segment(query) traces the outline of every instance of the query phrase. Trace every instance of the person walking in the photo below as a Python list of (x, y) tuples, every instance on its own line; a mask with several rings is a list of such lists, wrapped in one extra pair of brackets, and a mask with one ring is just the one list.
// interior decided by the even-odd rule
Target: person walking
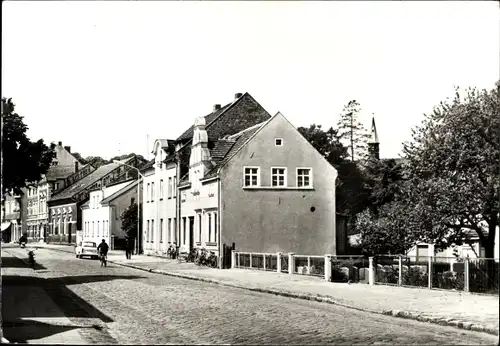
[(126, 240), (125, 249), (126, 259), (131, 259), (132, 249), (131, 243), (132, 243), (131, 239), (127, 237)]

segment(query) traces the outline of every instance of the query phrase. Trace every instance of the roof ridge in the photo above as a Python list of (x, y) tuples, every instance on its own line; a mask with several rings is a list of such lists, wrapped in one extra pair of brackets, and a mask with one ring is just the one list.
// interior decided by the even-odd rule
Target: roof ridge
[(235, 134), (231, 135), (228, 136), (228, 139), (231, 140), (235, 140), (245, 133), (246, 132), (250, 131), (259, 127), (265, 124), (268, 120), (267, 120), (265, 121), (264, 121), (249, 127)]

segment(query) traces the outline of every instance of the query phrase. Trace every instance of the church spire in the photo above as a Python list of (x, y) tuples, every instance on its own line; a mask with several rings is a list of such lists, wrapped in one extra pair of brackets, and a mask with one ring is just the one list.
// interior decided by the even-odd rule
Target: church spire
[(378, 136), (376, 128), (374, 115), (372, 115), (371, 135), (370, 143), (379, 143)]
[(368, 148), (369, 156), (373, 158), (378, 160), (380, 158), (379, 155), (379, 141), (377, 132), (376, 128), (374, 114), (372, 117), (371, 133), (371, 137), (370, 140), (368, 144)]

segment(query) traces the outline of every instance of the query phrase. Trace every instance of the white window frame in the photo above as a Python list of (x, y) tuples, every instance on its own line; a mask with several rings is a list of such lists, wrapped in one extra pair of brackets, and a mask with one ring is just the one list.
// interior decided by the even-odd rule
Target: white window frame
[[(310, 167), (296, 167), (296, 186), (300, 189), (305, 188), (303, 189), (313, 188), (313, 169)], [(297, 172), (301, 169), (305, 169), (309, 170), (309, 185), (307, 186), (299, 186), (299, 172)]]
[(160, 183), (159, 190), (160, 190), (159, 195), (160, 193), (159, 197), (159, 200), (163, 200), (164, 190), (164, 184), (163, 179), (160, 179)]
[[(274, 188), (280, 188), (287, 187), (287, 167), (272, 166), (270, 170), (271, 171), (270, 178), (270, 186)], [(283, 175), (284, 177), (284, 185), (273, 185), (273, 179), (274, 175), (273, 173), (273, 169), (283, 169), (284, 171)], [(280, 174), (276, 175), (278, 176), (278, 177), (282, 175)], [(279, 184), (279, 179), (277, 181)]]
[(173, 181), (172, 177), (169, 177), (168, 179), (168, 183), (167, 198), (170, 199), (172, 198), (173, 194)]
[(172, 198), (176, 198), (177, 194), (176, 193), (177, 189), (176, 186), (177, 180), (176, 182), (176, 177), (174, 176), (172, 180)]
[(155, 197), (155, 193), (154, 184), (155, 186), (154, 182), (151, 182), (151, 201), (153, 204)]
[[(283, 138), (275, 138), (275, 145), (276, 147), (280, 147), (283, 146), (284, 142)], [(281, 141), (281, 144), (277, 144), (278, 139), (279, 140)]]
[[(260, 187), (261, 183), (261, 170), (260, 166), (244, 166), (243, 169), (243, 187), (247, 187), (245, 188), (252, 187)], [(247, 185), (245, 184), (246, 172), (247, 169), (257, 169), (257, 183), (258, 184), (254, 185), (251, 184), (252, 180), (252, 173), (250, 173), (250, 185)]]

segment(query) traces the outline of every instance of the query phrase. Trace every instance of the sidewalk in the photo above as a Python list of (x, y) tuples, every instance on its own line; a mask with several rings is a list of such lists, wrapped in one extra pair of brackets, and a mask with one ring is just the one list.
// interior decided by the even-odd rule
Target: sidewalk
[(1, 293), (2, 307), (2, 325), (3, 331), (2, 342), (18, 343), (65, 344), (88, 344), (77, 331), (83, 326), (76, 326), (64, 314), (58, 306), (50, 297), (42, 286), (38, 285), (40, 280), (32, 269), (12, 266), (15, 262), (19, 263), (21, 260), (7, 253), (2, 253), (2, 289)]
[[(114, 251), (109, 253), (108, 258), (109, 262), (155, 273), (215, 283), (233, 287), (335, 304), (364, 311), (393, 315), (397, 317), (416, 319), (421, 321), (453, 326), (464, 329), (486, 332), (495, 335), (499, 335), (499, 297), (495, 296), (471, 294), (453, 291), (434, 290), (377, 285), (337, 283), (326, 282), (320, 278), (298, 275), (281, 274), (270, 272), (236, 269), (221, 270), (198, 266), (191, 263), (179, 263), (175, 260), (143, 255), (132, 256), (132, 260), (126, 260), (124, 252)], [(69, 251), (67, 246), (65, 250), (59, 246), (58, 250)], [(45, 245), (56, 250), (56, 246)]]

